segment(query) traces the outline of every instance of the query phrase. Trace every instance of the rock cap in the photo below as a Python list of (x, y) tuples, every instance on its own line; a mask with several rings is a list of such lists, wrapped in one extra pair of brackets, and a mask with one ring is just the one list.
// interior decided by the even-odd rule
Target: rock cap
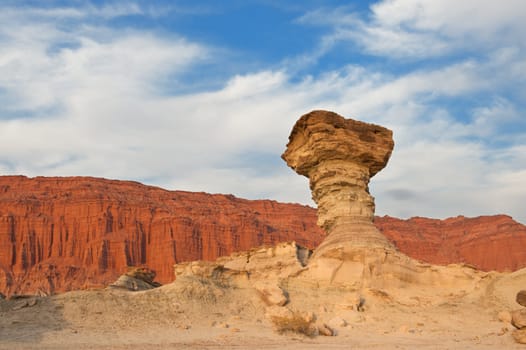
[(331, 111), (315, 110), (302, 116), (296, 123), (291, 132), (286, 150), (281, 157), (298, 173), (309, 178), (309, 172), (321, 162), (325, 161), (336, 160), (350, 161), (365, 166), (369, 169), (369, 177), (373, 176), (387, 165), (395, 143), (392, 138), (392, 131), (381, 126), (345, 118)]

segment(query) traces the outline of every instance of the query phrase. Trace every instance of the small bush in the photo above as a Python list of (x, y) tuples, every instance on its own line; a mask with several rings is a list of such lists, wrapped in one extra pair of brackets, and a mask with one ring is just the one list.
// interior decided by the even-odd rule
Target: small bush
[(278, 315), (272, 315), (270, 318), (277, 332), (281, 334), (288, 333), (293, 333), (302, 334), (311, 337), (318, 336), (318, 329), (314, 323), (314, 318), (311, 314), (294, 311), (288, 314)]

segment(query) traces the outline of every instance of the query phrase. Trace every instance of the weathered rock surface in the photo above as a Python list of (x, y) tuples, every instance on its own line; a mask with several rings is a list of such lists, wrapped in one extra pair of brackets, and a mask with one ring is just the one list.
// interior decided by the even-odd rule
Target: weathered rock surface
[[(0, 176), (0, 292), (7, 294), (46, 294), (68, 290), (102, 287), (111, 283), (128, 270), (127, 266), (145, 264), (157, 273), (157, 280), (164, 284), (173, 280), (173, 263), (201, 259), (212, 260), (219, 256), (261, 245), (293, 240), (313, 250), (321, 241), (325, 235), (316, 224), (316, 210), (305, 206), (267, 201), (251, 201), (228, 196), (165, 190), (132, 182), (82, 177), (65, 178), (29, 178), (21, 176)], [(420, 218), (405, 220), (385, 216), (375, 218), (375, 225), (403, 252), (422, 261), (439, 264), (464, 262), (483, 270), (511, 271), (526, 267), (526, 227), (505, 215), (472, 218), (459, 217), (443, 220)], [(309, 251), (302, 250), (304, 265)]]
[(264, 281), (260, 281), (255, 284), (255, 288), (260, 295), (263, 302), (268, 306), (284, 306), (288, 302), (288, 298), (286, 294), (277, 284), (269, 283)]
[(130, 267), (127, 272), (119, 277), (115, 282), (109, 286), (115, 288), (120, 288), (125, 289), (131, 291), (140, 291), (152, 289), (162, 285), (154, 280), (156, 275), (154, 271), (146, 267)]
[(314, 253), (316, 257), (329, 256), (336, 254), (346, 254), (347, 249), (353, 250), (358, 247), (389, 249), (393, 248), (385, 236), (380, 233), (373, 224), (374, 212), (374, 199), (369, 193), (368, 187), (369, 179), (386, 166), (394, 145), (392, 132), (384, 127), (344, 118), (335, 113), (327, 111), (313, 111), (302, 116), (293, 127), (286, 150), (281, 157), (299, 174), (309, 178), (312, 197), (318, 206), (318, 225), (324, 229), (328, 235)]
[(300, 246), (293, 242), (286, 242), (271, 246), (263, 246), (254, 248), (247, 251), (233, 253), (229, 256), (221, 257), (214, 262), (206, 261), (196, 261), (179, 263), (174, 266), (174, 272), (177, 277), (199, 276), (203, 278), (213, 278), (217, 280), (235, 280), (241, 284), (247, 281), (249, 278), (255, 281), (262, 281), (264, 285), (277, 285), (277, 281), (287, 278), (291, 276), (295, 276), (305, 269), (305, 264), (303, 258), (307, 253), (305, 252), (306, 248)]
[(526, 328), (526, 309), (519, 309), (521, 310), (516, 310), (511, 313), (511, 321), (512, 325), (518, 329)]
[(120, 276), (114, 283), (110, 284), (110, 287), (114, 288), (118, 288), (125, 289), (131, 291), (140, 291), (149, 290), (157, 287), (142, 280), (132, 277), (125, 274)]
[(135, 266), (133, 267), (129, 267), (128, 271), (125, 274), (125, 275), (145, 282), (151, 285), (157, 287), (161, 285), (159, 283), (154, 281), (156, 276), (156, 275), (155, 271), (143, 266)]
[(522, 344), (526, 344), (526, 327), (525, 329), (515, 330), (513, 331), (512, 335), (516, 342)]

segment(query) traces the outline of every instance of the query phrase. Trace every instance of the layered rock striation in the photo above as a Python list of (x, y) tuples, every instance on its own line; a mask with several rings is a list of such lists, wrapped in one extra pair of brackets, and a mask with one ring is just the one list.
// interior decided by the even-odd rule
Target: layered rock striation
[(328, 235), (315, 252), (316, 256), (336, 254), (345, 254), (345, 250), (354, 250), (358, 247), (391, 249), (393, 247), (385, 236), (381, 234), (373, 224), (375, 206), (374, 199), (369, 192), (368, 187), (369, 179), (386, 166), (394, 146), (391, 131), (384, 127), (344, 118), (330, 111), (312, 111), (299, 119), (293, 127), (286, 150), (281, 157), (299, 174), (309, 178), (312, 197), (318, 206), (318, 225), (326, 231)]

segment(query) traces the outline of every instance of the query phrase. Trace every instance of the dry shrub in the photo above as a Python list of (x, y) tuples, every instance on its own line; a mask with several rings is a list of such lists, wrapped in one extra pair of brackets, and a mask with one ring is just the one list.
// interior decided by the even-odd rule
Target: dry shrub
[(274, 326), (276, 331), (281, 334), (288, 333), (293, 333), (302, 334), (311, 337), (318, 336), (318, 329), (314, 322), (315, 320), (312, 314), (301, 312), (295, 311), (291, 311), (291, 312), (284, 314), (273, 315), (269, 317)]

